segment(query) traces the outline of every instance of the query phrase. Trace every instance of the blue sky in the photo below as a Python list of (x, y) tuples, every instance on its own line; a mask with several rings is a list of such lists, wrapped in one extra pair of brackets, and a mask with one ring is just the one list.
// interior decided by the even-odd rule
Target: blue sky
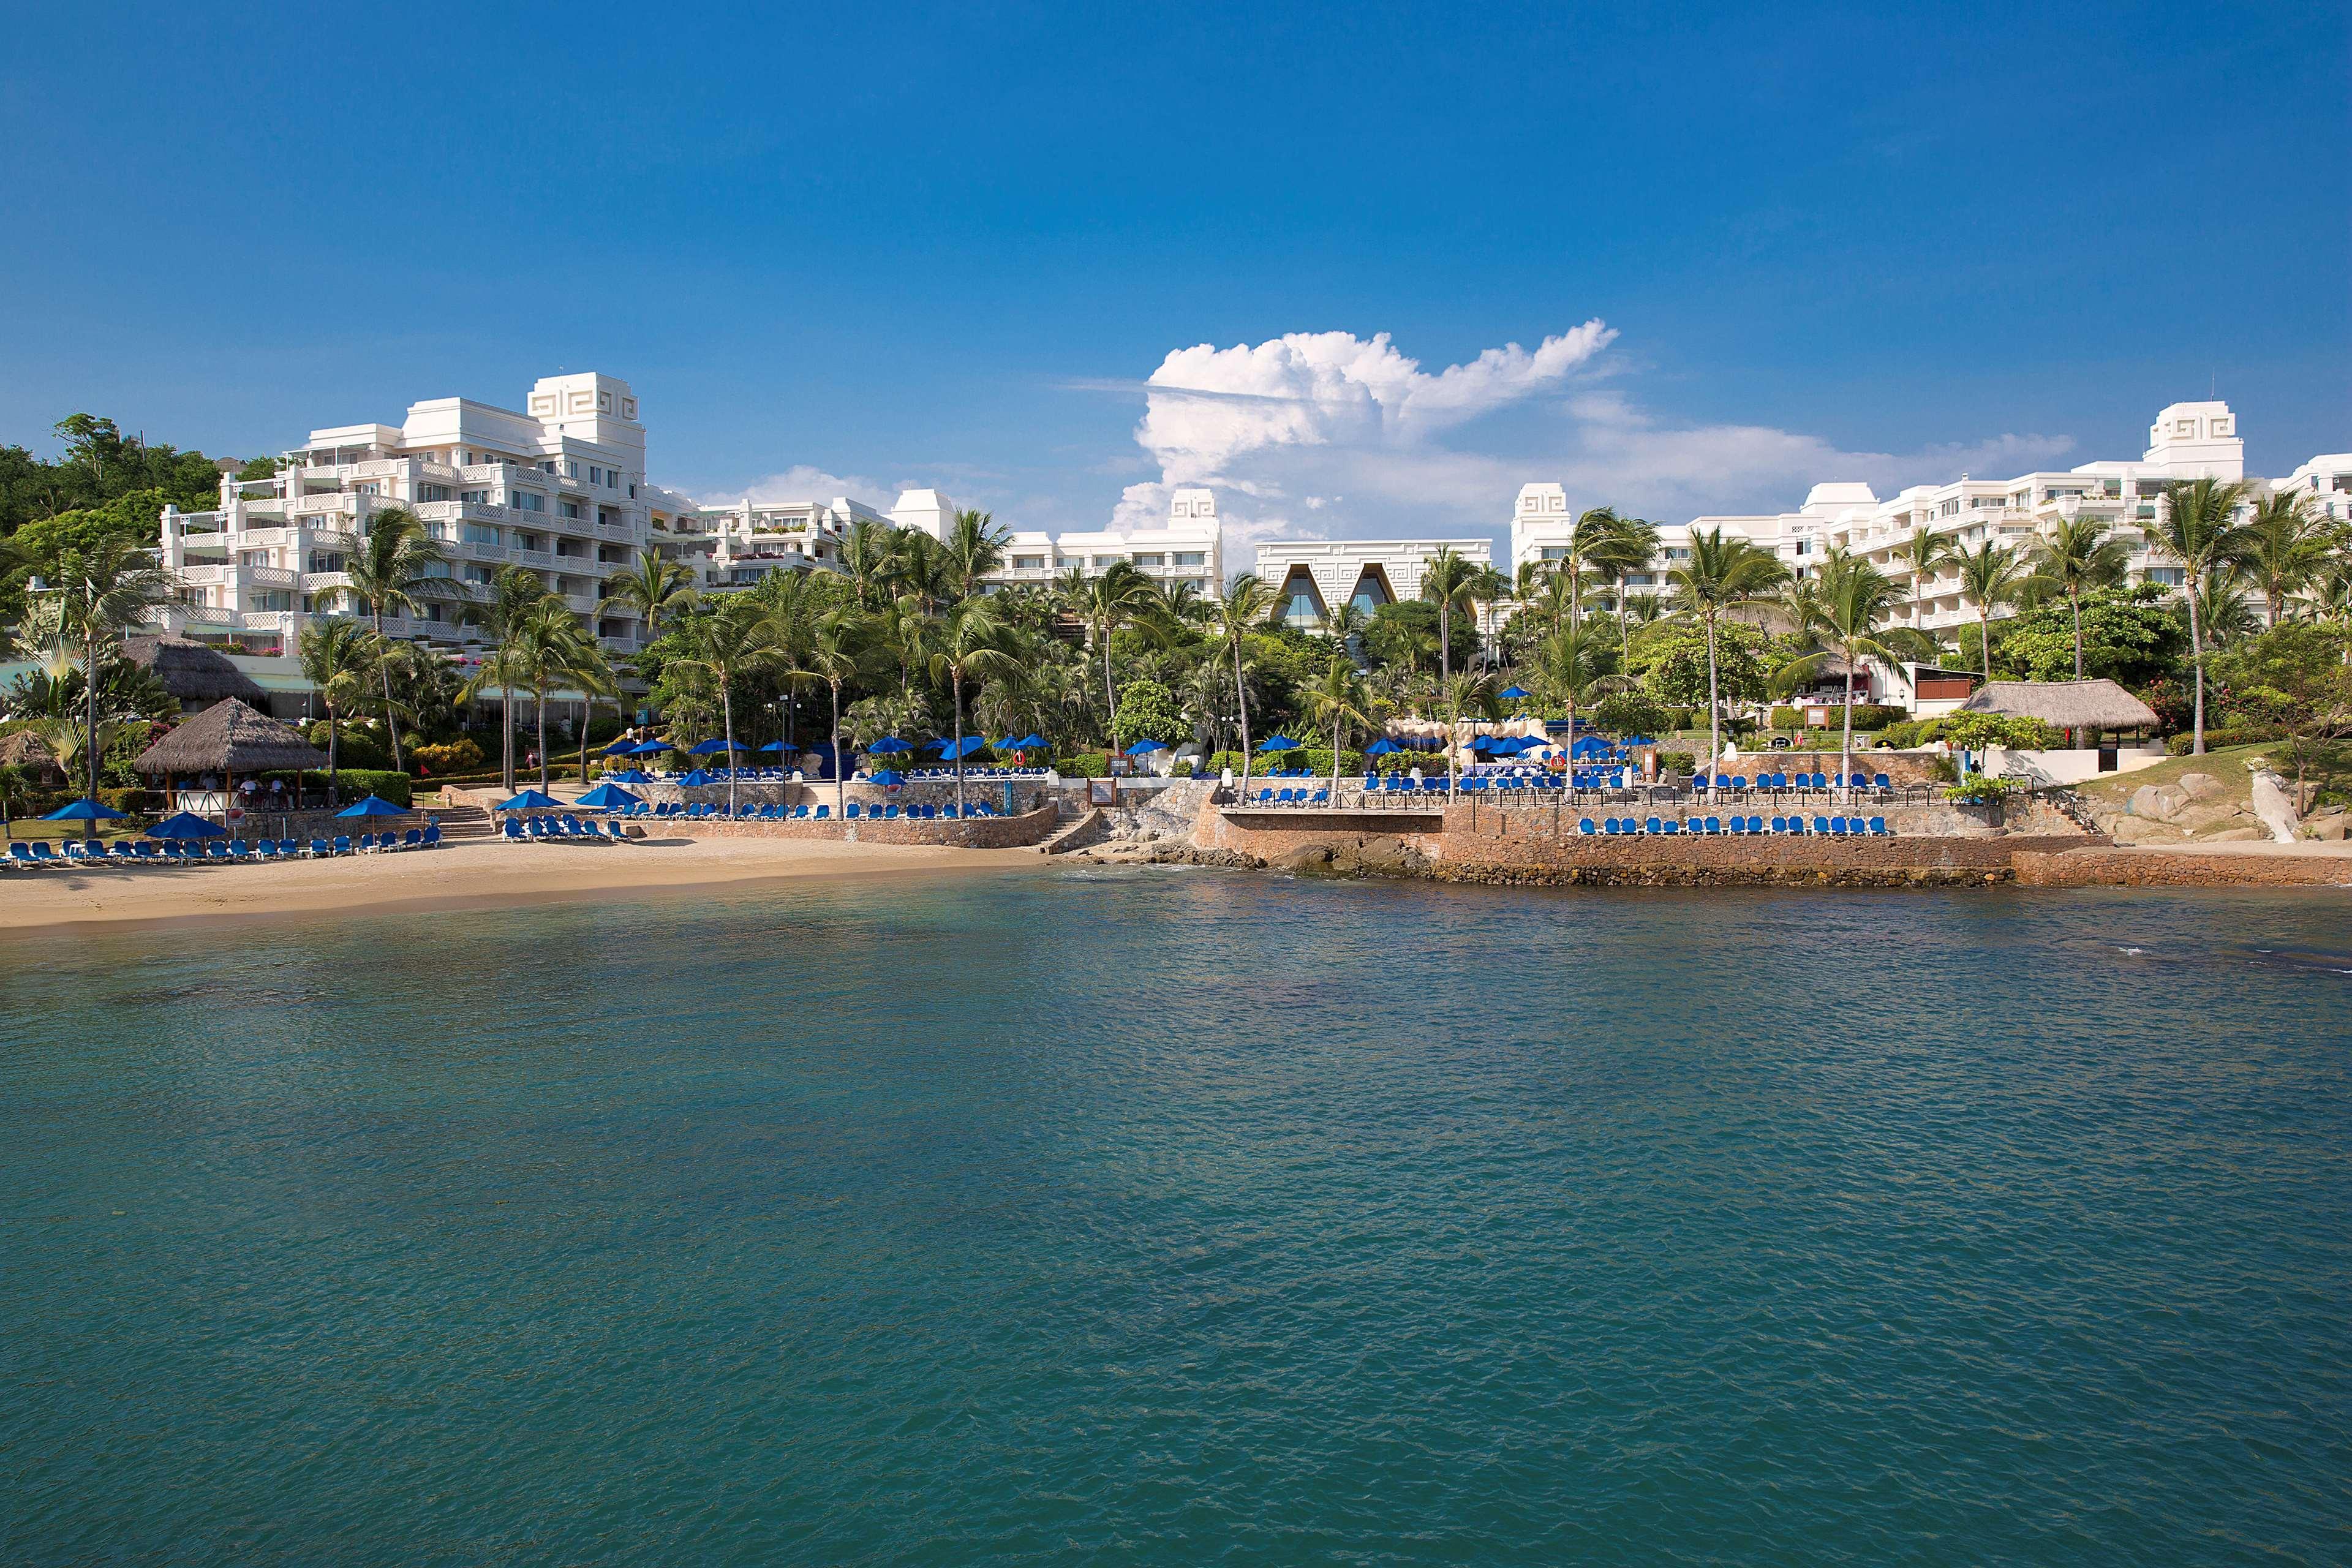
[(51, 422), (79, 408), (215, 453), (283, 449), (316, 424), (396, 418), (411, 399), (459, 394), (515, 405), (536, 374), (595, 367), (631, 379), (644, 402), (656, 479), (708, 497), (934, 484), (1019, 525), (1078, 528), (1155, 510), (1170, 482), (1214, 481), (1240, 533), (1495, 533), (1522, 479), (1565, 479), (1577, 506), (1611, 501), (1656, 518), (1793, 505), (1814, 479), (1862, 477), (1881, 486), (2137, 455), (2157, 407), (2216, 387), (2237, 407), (2257, 471), (2352, 447), (2352, 135), (2341, 105), (2352, 40), (2344, 6), (1738, 8), (1711, 17), (1678, 6), (710, 7), (24, 8), (12, 18), (16, 63), (0, 84), (0, 438), (46, 448)]

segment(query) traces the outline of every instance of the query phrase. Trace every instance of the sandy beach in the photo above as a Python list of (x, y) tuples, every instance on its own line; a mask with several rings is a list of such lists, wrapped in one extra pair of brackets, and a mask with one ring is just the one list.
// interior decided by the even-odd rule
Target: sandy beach
[(1036, 870), (1045, 864), (1034, 848), (994, 850), (746, 837), (680, 838), (614, 846), (467, 841), (425, 851), (255, 865), (54, 869), (0, 873), (0, 931), (331, 912), (393, 912), (503, 907), (580, 899), (601, 899), (764, 882), (929, 873)]

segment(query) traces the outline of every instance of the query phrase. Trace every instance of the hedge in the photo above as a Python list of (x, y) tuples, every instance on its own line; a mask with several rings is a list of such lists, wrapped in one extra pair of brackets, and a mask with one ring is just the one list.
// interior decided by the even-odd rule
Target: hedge
[(1055, 764), (1055, 771), (1064, 778), (1099, 778), (1108, 776), (1109, 772), (1108, 753), (1094, 752), (1061, 758)]
[[(2208, 728), (2205, 732), (2205, 740), (2209, 750), (2221, 747), (2282, 742), (2292, 738), (2289, 731), (2278, 726), (2243, 726), (2230, 728)], [(2170, 737), (2167, 742), (2168, 754), (2177, 756), (2192, 754), (2194, 743), (2194, 731)]]
[[(1214, 753), (1202, 771), (1212, 776), (1230, 768), (1236, 777), (1266, 775), (1276, 770), (1287, 773), (1304, 769), (1308, 773), (1329, 778), (1333, 755), (1328, 749), (1303, 748), (1275, 753), (1261, 753), (1255, 758), (1255, 766), (1245, 774), (1241, 753), (1229, 751)], [(1360, 776), (1365, 773), (1368, 760), (1361, 752), (1350, 750), (1340, 753), (1341, 776), (1351, 773)], [(1423, 763), (1424, 773), (1430, 771), (1427, 762)], [(1435, 771), (1443, 773), (1442, 763)]]
[[(412, 777), (404, 772), (341, 767), (335, 775), (342, 804), (349, 805), (372, 793), (391, 803), (405, 807), (413, 805)], [(325, 770), (310, 770), (302, 775), (311, 795), (320, 794), (329, 775)], [(281, 780), (289, 791), (295, 787), (296, 774), (283, 772), (261, 774), (260, 784), (265, 790), (270, 779)]]
[(1775, 731), (1793, 732), (1803, 728), (1803, 715), (1801, 710), (1791, 707), (1773, 707), (1769, 714), (1769, 727)]
[[(1906, 719), (1906, 710), (1890, 705), (1872, 704), (1857, 704), (1853, 710), (1853, 726), (1855, 731), (1881, 731)], [(1832, 723), (1832, 728), (1840, 727)]]

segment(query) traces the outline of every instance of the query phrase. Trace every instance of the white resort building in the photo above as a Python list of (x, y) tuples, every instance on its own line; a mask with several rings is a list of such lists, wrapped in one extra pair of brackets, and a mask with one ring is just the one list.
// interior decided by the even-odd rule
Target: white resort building
[(1450, 550), (1479, 567), (1492, 565), (1492, 541), (1482, 538), (1343, 541), (1302, 540), (1262, 542), (1256, 548), (1256, 574), (1277, 590), (1276, 618), (1292, 626), (1310, 629), (1322, 624), (1331, 607), (1349, 603), (1369, 616), (1384, 605), (1420, 596), (1426, 564), (1443, 550)]
[[(584, 372), (538, 380), (522, 413), (457, 396), (412, 404), (401, 426), (372, 424), (318, 428), (271, 479), (245, 482), (225, 474), (217, 510), (187, 514), (167, 507), (161, 519), (162, 560), (185, 585), (161, 617), (168, 630), (262, 654), (286, 654), (311, 615), (349, 611), (345, 563), (375, 510), (400, 506), (418, 514), (449, 559), (444, 574), (478, 587), (508, 564), (531, 571), (608, 644), (628, 649), (643, 640), (635, 615), (604, 600), (605, 584), (648, 541), (654, 510), (676, 517), (692, 505), (646, 482), (644, 425), (628, 383)], [(455, 595), (412, 617), (387, 617), (388, 636), (470, 642), (473, 629), (458, 623)]]
[[(1687, 555), (1691, 535), (1717, 530), (1776, 552), (1799, 574), (1817, 574), (1821, 558), (1832, 548), (1866, 557), (1892, 575), (1909, 580), (1896, 550), (1922, 526), (1970, 552), (1986, 540), (2022, 548), (2061, 521), (2088, 515), (2107, 519), (2131, 550), (2129, 581), (2178, 585), (2180, 567), (2142, 540), (2135, 525), (2156, 519), (2156, 498), (2166, 483), (2207, 477), (2233, 481), (2243, 479), (2243, 444), (2226, 402), (2171, 404), (2151, 424), (2148, 447), (2138, 460), (2094, 461), (2070, 469), (1981, 479), (1966, 475), (1944, 484), (1914, 486), (1883, 500), (1867, 483), (1849, 480), (1815, 484), (1795, 511), (1759, 515), (1709, 515), (1660, 527), (1658, 571), (1627, 580), (1628, 595), (1664, 591), (1664, 572)], [(1529, 483), (1519, 490), (1512, 515), (1513, 563), (1565, 558), (1567, 539), (1576, 516), (1559, 483)], [(2256, 494), (2298, 487), (2313, 492), (2315, 509), (2339, 518), (2352, 516), (2352, 455), (2315, 458), (2284, 480), (2255, 483)], [(1958, 573), (1948, 563), (1906, 605), (1904, 618), (1935, 633), (1974, 623), (1976, 611), (1960, 598)]]

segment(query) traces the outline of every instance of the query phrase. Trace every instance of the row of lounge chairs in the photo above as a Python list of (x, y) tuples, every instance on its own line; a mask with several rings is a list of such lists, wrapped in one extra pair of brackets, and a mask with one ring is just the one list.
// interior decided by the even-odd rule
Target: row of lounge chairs
[[(1048, 770), (1039, 766), (965, 768), (961, 775), (967, 781), (991, 779), (1021, 778), (1043, 778)], [(948, 767), (925, 767), (909, 771), (907, 777), (917, 780), (952, 780), (957, 776), (955, 769)]]
[[(625, 818), (676, 819), (681, 821), (726, 820), (740, 821), (833, 820), (832, 805), (739, 805), (732, 813), (722, 804), (697, 803), (642, 803), (624, 808), (615, 815)], [(845, 815), (849, 817), (877, 816), (929, 820), (958, 818), (954, 805), (862, 807), (862, 803), (850, 803)], [(971, 802), (963, 815), (971, 818), (998, 816), (1003, 814), (982, 802)]]
[(1736, 816), (1728, 819), (1712, 816), (1683, 820), (1652, 816), (1645, 819), (1610, 817), (1597, 823), (1591, 817), (1580, 818), (1577, 830), (1580, 837), (1671, 836), (1758, 836), (1894, 837), (1884, 817), (1839, 816)]
[(47, 841), (11, 842), (6, 864), (17, 869), (100, 864), (110, 866), (134, 865), (226, 864), (332, 857), (437, 847), (442, 839), (438, 826), (422, 829), (314, 838), (305, 841), (295, 839), (120, 840), (110, 846), (98, 839), (67, 840), (56, 850)]
[(1247, 804), (1260, 807), (1316, 806), (1329, 805), (1330, 792), (1328, 786), (1310, 791), (1305, 788), (1261, 789)]
[(507, 842), (528, 842), (531, 841), (621, 843), (630, 842), (619, 824), (592, 818), (584, 822), (569, 813), (522, 817), (509, 816), (502, 825), (501, 836)]

